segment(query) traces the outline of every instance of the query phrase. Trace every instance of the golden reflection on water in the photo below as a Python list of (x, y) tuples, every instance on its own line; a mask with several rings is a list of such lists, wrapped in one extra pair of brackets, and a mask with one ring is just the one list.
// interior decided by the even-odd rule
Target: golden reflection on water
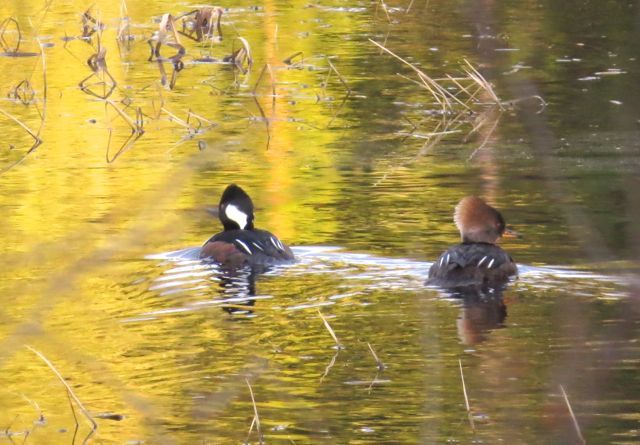
[[(44, 142), (20, 164), (0, 175), (0, 201), (3, 256), (0, 289), (5, 304), (0, 312), (0, 425), (9, 433), (32, 432), (26, 443), (72, 443), (74, 420), (63, 385), (24, 344), (47, 355), (95, 417), (111, 412), (125, 417), (121, 421), (100, 419), (95, 443), (199, 443), (236, 443), (244, 441), (254, 412), (245, 379), (252, 383), (266, 438), (290, 443), (399, 443), (514, 439), (526, 443), (555, 436), (542, 426), (520, 428), (528, 419), (547, 416), (549, 391), (544, 382), (554, 358), (547, 349), (569, 347), (552, 322), (554, 300), (568, 287), (591, 298), (577, 303), (601, 322), (616, 303), (596, 299), (610, 294), (619, 300), (619, 287), (612, 282), (557, 281), (541, 292), (528, 280), (505, 293), (506, 327), (501, 307), (461, 305), (421, 286), (429, 264), (347, 253), (352, 251), (427, 260), (458, 238), (451, 220), (452, 205), (465, 193), (481, 193), (506, 210), (507, 219), (528, 227), (528, 239), (505, 247), (523, 262), (550, 262), (544, 254), (553, 244), (567, 261), (580, 259), (538, 183), (516, 177), (525, 149), (497, 132), (485, 135), (488, 142), (477, 163), (465, 163), (477, 143), (445, 140), (431, 152), (419, 156), (421, 141), (400, 142), (395, 133), (406, 128), (405, 115), (417, 119), (429, 100), (395, 74), (399, 66), (370, 46), (365, 37), (381, 40), (391, 25), (369, 4), (356, 4), (351, 11), (341, 2), (322, 4), (265, 2), (256, 9), (249, 3), (235, 4), (222, 16), (225, 39), (210, 50), (217, 59), (229, 54), (236, 33), (250, 40), (256, 64), (246, 77), (226, 65), (190, 63), (210, 48), (186, 41), (188, 55), (173, 92), (159, 86), (158, 64), (148, 62), (148, 39), (160, 14), (191, 9), (168, 1), (127, 1), (137, 39), (132, 44), (118, 47), (115, 38), (121, 6), (116, 2), (96, 2), (91, 11), (107, 25), (102, 37), (108, 69), (119, 85), (111, 99), (120, 107), (125, 99), (145, 114), (145, 134), (113, 163), (105, 161), (110, 131), (113, 150), (130, 136), (130, 127), (111, 107), (79, 90), (78, 82), (90, 74), (86, 61), (96, 50), (85, 41), (61, 39), (80, 33), (80, 15), (90, 4), (53, 2), (45, 10), (40, 0), (0, 4), (0, 18), (16, 16), (25, 35), (24, 50), (37, 51), (36, 34), (46, 43), (47, 117), (41, 135)], [(296, 246), (328, 244), (348, 247), (333, 256), (314, 249), (299, 265), (258, 278), (255, 307), (242, 316), (222, 310), (223, 283), (217, 274), (188, 262), (143, 259), (146, 255), (199, 245), (219, 228), (207, 211), (230, 181), (246, 186), (257, 205), (257, 223)], [(422, 8), (407, 17), (393, 47), (437, 67), (449, 66), (472, 50), (470, 41), (459, 37), (468, 31), (443, 3), (434, 4), (436, 29), (425, 27)], [(42, 110), (43, 79), (41, 57), (0, 58), (0, 93), (30, 77)], [(21, 158), (32, 140), (11, 120), (2, 119), (1, 169)], [(475, 435), (467, 428), (456, 359), (462, 356), (476, 414), (488, 413)], [(216, 124), (194, 134), (165, 112), (156, 117), (160, 89), (167, 111), (184, 120), (190, 110)], [(4, 100), (0, 106), (35, 129), (40, 125), (36, 108)], [(317, 313), (319, 306), (347, 348), (337, 352)], [(335, 75), (327, 80), (328, 56), (355, 92), (341, 105), (347, 91)], [(366, 343), (373, 345), (388, 369), (378, 372)], [(288, 67), (281, 60), (302, 50), (303, 65)], [(267, 73), (255, 86), (265, 62), (273, 68), (275, 87)], [(77, 410), (81, 426), (76, 442), (81, 442), (90, 430)], [(516, 422), (509, 419), (516, 407), (522, 411)], [(424, 49), (425, 41), (441, 49)]]

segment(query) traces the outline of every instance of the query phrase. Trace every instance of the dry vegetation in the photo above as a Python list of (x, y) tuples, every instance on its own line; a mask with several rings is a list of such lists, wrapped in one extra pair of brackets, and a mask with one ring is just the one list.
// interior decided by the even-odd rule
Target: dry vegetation
[[(144, 135), (145, 120), (159, 119), (162, 114), (187, 130), (190, 137), (211, 128), (215, 125), (212, 121), (189, 110), (183, 120), (167, 109), (162, 93), (162, 89), (158, 87), (158, 98), (152, 100), (153, 113), (143, 113), (143, 105), (134, 105), (140, 101), (124, 92), (110, 71), (107, 60), (107, 50), (104, 44), (104, 31), (109, 28), (100, 18), (100, 13), (91, 7), (81, 13), (78, 34), (74, 36), (63, 36), (64, 46), (68, 52), (74, 41), (84, 42), (92, 48), (92, 54), (85, 60), (89, 71), (78, 83), (80, 90), (89, 96), (104, 102), (106, 110), (115, 113), (113, 119), (130, 128), (131, 133), (114, 147), (112, 130), (108, 129), (105, 157), (108, 163), (113, 162), (133, 147), (136, 141)], [(126, 1), (122, 0), (120, 7), (120, 16), (116, 30), (116, 40), (122, 50), (128, 49), (138, 41), (145, 40), (150, 48), (149, 61), (157, 64), (160, 85), (173, 90), (178, 80), (179, 74), (184, 68), (184, 58), (188, 50), (181, 41), (180, 36), (184, 36), (195, 42), (209, 42), (211, 47), (222, 43), (222, 7), (202, 7), (175, 17), (168, 13), (161, 16), (155, 32), (148, 37), (133, 34)], [(37, 36), (37, 30), (32, 26), (39, 52), (25, 52), (22, 48), (27, 40), (18, 20), (11, 16), (0, 21), (0, 49), (5, 57), (22, 57), (41, 56), (43, 84), (39, 93), (31, 78), (20, 79), (8, 91), (7, 98), (37, 110), (40, 122), (37, 128), (0, 107), (0, 114), (19, 127), (33, 139), (33, 143), (18, 160), (0, 170), (0, 174), (20, 164), (43, 143), (41, 132), (46, 120), (47, 85), (45, 52)], [(253, 61), (249, 40), (239, 36), (231, 42), (230, 54), (219, 59), (207, 58), (208, 62), (227, 64), (245, 75), (252, 69)], [(170, 72), (164, 67), (169, 64)]]
[[(409, 122), (413, 129), (405, 136), (425, 139), (424, 146), (418, 155), (423, 155), (449, 134), (460, 133), (462, 126), (471, 124), (467, 137), (480, 132), (484, 138), (470, 157), (483, 148), (497, 127), (502, 112), (512, 106), (514, 101), (502, 101), (492, 86), (469, 61), (464, 60), (459, 74), (435, 78), (378, 42), (371, 40), (382, 52), (390, 55), (412, 70), (414, 77), (401, 76), (417, 85), (431, 98), (440, 111), (435, 128), (428, 132), (420, 132), (421, 122)], [(107, 51), (103, 44), (103, 31), (107, 28), (90, 8), (81, 16), (79, 35), (66, 41), (78, 40), (91, 46), (93, 52), (86, 61), (89, 72), (78, 84), (81, 91), (105, 104), (105, 108), (130, 129), (130, 133), (122, 143), (112, 148), (112, 130), (108, 130), (108, 139), (105, 152), (106, 162), (112, 163), (129, 150), (145, 133), (145, 122), (159, 119), (162, 115), (186, 130), (190, 137), (217, 125), (211, 120), (188, 109), (184, 118), (169, 110), (164, 97), (162, 87), (157, 87), (157, 94), (151, 105), (153, 112), (149, 115), (125, 96), (118, 99), (118, 84), (107, 65)], [(194, 42), (218, 46), (223, 41), (222, 22), (223, 10), (218, 7), (203, 7), (175, 17), (171, 13), (163, 14), (152, 36), (142, 37), (133, 35), (126, 5), (123, 0), (116, 36), (119, 43), (126, 45), (145, 40), (151, 49), (148, 61), (157, 63), (161, 86), (172, 89), (177, 85), (179, 73), (183, 70), (187, 48), (180, 40), (181, 35)], [(0, 47), (5, 55), (15, 57), (39, 56), (41, 61), (42, 87), (40, 94), (30, 78), (20, 79), (8, 92), (9, 98), (27, 107), (37, 108), (40, 124), (35, 129), (0, 107), (0, 113), (27, 133), (34, 141), (23, 157), (0, 172), (4, 172), (20, 163), (43, 143), (40, 136), (46, 120), (47, 90), (47, 65), (43, 46), (37, 38), (38, 52), (20, 52), (24, 36), (16, 18), (10, 17), (0, 22)], [(225, 63), (243, 75), (249, 73), (254, 64), (251, 47), (247, 39), (239, 36), (232, 40), (229, 54), (218, 60), (212, 58), (205, 61)], [(273, 108), (277, 94), (274, 67), (265, 63), (251, 91), (268, 136), (267, 146), (270, 139), (270, 120), (258, 98), (257, 89), (269, 75)], [(52, 363), (41, 353), (30, 348), (51, 370), (63, 384), (69, 397), (71, 410), (78, 426), (74, 405), (82, 412), (92, 427), (85, 441), (99, 428), (94, 419)], [(346, 91), (343, 99), (326, 126), (330, 126), (352, 93), (352, 89), (331, 60), (327, 58), (327, 74), (317, 101), (325, 100), (326, 88), (334, 75)], [(339, 353), (344, 348), (326, 317), (318, 311), (319, 316), (334, 342), (336, 351), (320, 379), (326, 378), (335, 363)], [(263, 443), (263, 433), (252, 385), (246, 380), (254, 410), (247, 441), (256, 427), (259, 442)], [(297, 52), (283, 60), (284, 67), (294, 69), (304, 69), (304, 54)], [(459, 360), (460, 379), (470, 426), (475, 428), (461, 364)], [(367, 344), (379, 373), (385, 371), (385, 366), (372, 345)], [(577, 433), (584, 442), (564, 388), (560, 388), (571, 414)], [(381, 0), (378, 5), (387, 19), (391, 21), (386, 4)], [(167, 75), (164, 64), (170, 64), (172, 71)], [(377, 381), (377, 372), (370, 387)]]
[[(157, 95), (149, 101), (126, 86), (119, 85), (109, 66), (105, 31), (109, 31), (109, 25), (105, 24), (96, 8), (90, 7), (80, 14), (77, 35), (62, 37), (64, 48), (79, 60), (83, 59), (73, 54), (87, 44), (91, 49), (91, 55), (84, 61), (88, 71), (78, 82), (79, 89), (92, 98), (104, 102), (107, 121), (129, 128), (131, 133), (118, 135), (118, 130), (106, 129), (105, 160), (110, 164), (135, 146), (136, 141), (145, 135), (146, 122), (164, 117), (186, 130), (185, 141), (216, 126), (213, 121), (190, 110), (179, 112), (170, 111), (163, 96), (163, 89), (173, 90), (179, 81), (179, 74), (184, 68), (188, 49), (181, 37), (197, 45), (200, 50), (207, 50), (211, 54), (214, 47), (228, 48), (226, 54), (218, 58), (208, 55), (193, 58), (193, 62), (229, 65), (236, 73), (236, 85), (246, 85), (254, 63), (250, 42), (241, 35), (223, 42), (223, 9), (219, 7), (202, 7), (177, 15), (166, 13), (159, 17), (155, 30), (150, 35), (136, 34), (129, 14), (126, 1), (121, 0), (120, 15), (113, 29), (120, 53), (131, 51), (132, 46), (146, 41), (150, 50), (148, 61), (157, 65), (160, 87), (147, 86), (138, 91), (157, 90)], [(35, 87), (31, 78), (20, 79), (8, 90), (7, 97), (37, 111), (40, 123), (37, 127), (0, 107), (0, 113), (19, 127), (33, 139), (33, 143), (18, 160), (0, 170), (0, 174), (20, 164), (43, 143), (41, 135), (46, 119), (46, 99), (47, 85), (45, 52), (37, 37), (37, 29), (31, 24), (31, 31), (38, 43), (38, 52), (25, 52), (22, 48), (27, 40), (16, 17), (9, 17), (0, 22), (0, 46), (5, 56), (16, 57), (41, 56), (43, 86)], [(252, 94), (258, 113), (251, 118), (264, 123), (267, 135), (266, 148), (271, 143), (271, 119), (259, 99), (258, 88), (263, 84), (267, 73), (270, 80), (272, 115), (275, 108), (277, 93), (274, 65), (264, 64), (252, 90)], [(333, 74), (345, 90), (345, 95), (331, 115), (327, 128), (331, 125), (352, 93), (346, 81), (328, 57), (327, 60), (327, 76), (317, 97), (318, 102), (333, 102), (325, 93)], [(281, 69), (307, 69), (302, 52), (297, 52), (284, 60)]]

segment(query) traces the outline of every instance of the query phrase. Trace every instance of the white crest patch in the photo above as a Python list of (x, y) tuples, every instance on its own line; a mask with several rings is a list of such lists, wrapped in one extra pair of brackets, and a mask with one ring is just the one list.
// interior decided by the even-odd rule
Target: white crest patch
[(231, 204), (225, 207), (224, 211), (227, 218), (235, 222), (241, 229), (245, 229), (246, 225), (247, 225), (248, 215), (243, 212), (237, 207)]

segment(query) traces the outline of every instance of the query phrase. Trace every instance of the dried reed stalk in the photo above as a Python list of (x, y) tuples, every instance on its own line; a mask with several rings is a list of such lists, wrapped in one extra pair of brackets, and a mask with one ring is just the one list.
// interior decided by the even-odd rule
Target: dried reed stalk
[(318, 308), (318, 314), (322, 320), (326, 328), (330, 334), (336, 344), (337, 349), (342, 349), (343, 347), (337, 337), (334, 331), (327, 320), (320, 311)]
[(586, 445), (586, 441), (583, 436), (578, 422), (570, 403), (567, 395), (562, 385), (559, 385), (562, 394), (566, 405), (572, 420), (575, 431), (581, 444)]
[(81, 401), (74, 392), (70, 386), (65, 380), (60, 373), (52, 363), (40, 352), (30, 346), (26, 346), (27, 350), (28, 349), (38, 356), (52, 371), (56, 375), (60, 381), (65, 387), (69, 396), (72, 398), (91, 425), (94, 432), (98, 429), (98, 425), (84, 406)]
[(461, 361), (459, 358), (459, 368), (463, 391), (467, 413), (470, 425), (473, 431), (475, 431), (475, 427), (472, 413), (467, 393)]

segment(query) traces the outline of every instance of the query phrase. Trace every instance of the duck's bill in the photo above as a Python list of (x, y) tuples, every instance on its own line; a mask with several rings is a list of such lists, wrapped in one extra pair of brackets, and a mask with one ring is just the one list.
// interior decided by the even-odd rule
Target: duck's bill
[(520, 238), (522, 237), (520, 233), (512, 229), (507, 227), (504, 231), (502, 235), (503, 238), (508, 239), (515, 239)]

